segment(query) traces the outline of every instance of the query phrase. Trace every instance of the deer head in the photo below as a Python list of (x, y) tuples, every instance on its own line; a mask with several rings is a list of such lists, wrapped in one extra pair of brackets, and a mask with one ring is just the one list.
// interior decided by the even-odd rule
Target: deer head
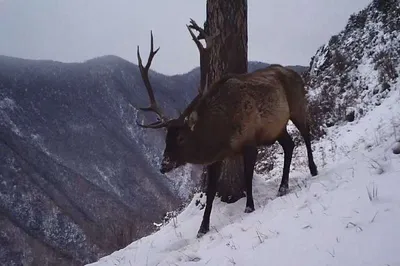
[[(158, 121), (148, 124), (141, 124), (137, 122), (137, 125), (144, 128), (151, 128), (155, 129), (166, 128), (165, 149), (163, 155), (160, 172), (166, 173), (186, 163), (186, 159), (192, 149), (191, 138), (197, 119), (197, 113), (193, 111), (207, 90), (207, 81), (208, 83), (206, 64), (208, 64), (208, 56), (212, 41), (205, 33), (204, 30), (199, 27), (194, 20), (191, 20), (191, 25), (187, 26), (189, 32), (199, 51), (200, 55), (201, 81), (197, 96), (192, 101), (184, 110), (179, 117), (171, 119), (164, 115), (161, 109), (157, 104), (154, 95), (153, 89), (150, 82), (148, 74), (152, 61), (154, 57), (160, 48), (154, 49), (153, 35), (151, 31), (151, 40), (149, 57), (145, 67), (143, 65), (139, 50), (139, 45), (137, 48), (137, 55), (140, 72), (149, 97), (150, 103), (149, 107), (139, 108), (143, 111), (151, 111), (157, 114)], [(206, 42), (206, 47), (203, 47), (199, 40), (194, 34), (192, 29), (198, 30), (201, 36)]]

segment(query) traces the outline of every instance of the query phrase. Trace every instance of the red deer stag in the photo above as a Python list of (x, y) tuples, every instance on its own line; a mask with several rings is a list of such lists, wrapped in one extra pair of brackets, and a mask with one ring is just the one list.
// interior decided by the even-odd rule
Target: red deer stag
[[(272, 145), (277, 140), (284, 149), (284, 164), (282, 178), (278, 193), (278, 197), (286, 194), (289, 187), (289, 172), (294, 144), (286, 129), (289, 118), (301, 133), (307, 149), (309, 169), (313, 177), (318, 174), (313, 158), (310, 140), (309, 127), (307, 123), (307, 105), (303, 80), (299, 74), (292, 70), (279, 65), (273, 65), (245, 74), (229, 74), (216, 81), (207, 89), (207, 78), (202, 77), (199, 93), (178, 118), (168, 120), (162, 113), (155, 100), (148, 73), (153, 58), (158, 51), (153, 49), (153, 36), (151, 32), (151, 48), (147, 64), (143, 66), (138, 45), (137, 54), (140, 71), (150, 99), (150, 106), (140, 110), (153, 111), (158, 115), (160, 120), (149, 125), (137, 124), (145, 128), (167, 128), (162, 164), (160, 171), (166, 173), (187, 163), (206, 165), (208, 169), (207, 200), (202, 222), (197, 237), (201, 236), (208, 232), (212, 205), (216, 192), (216, 185), (221, 161), (230, 156), (242, 154), (244, 159), (244, 175), (246, 179), (246, 194), (247, 200), (245, 210), (246, 214), (254, 211), (254, 205), (252, 193), (252, 185), (253, 173), (257, 155), (257, 147), (265, 145)], [(212, 38), (206, 38), (206, 48), (201, 44), (188, 26), (190, 33), (200, 52), (201, 63), (207, 62), (203, 58), (208, 55), (208, 50), (211, 45)]]

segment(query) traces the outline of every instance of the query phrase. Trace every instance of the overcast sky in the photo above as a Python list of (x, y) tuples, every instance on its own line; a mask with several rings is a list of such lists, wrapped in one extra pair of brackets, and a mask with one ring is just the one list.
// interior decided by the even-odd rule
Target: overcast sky
[[(119, 56), (137, 64), (136, 53), (136, 46), (140, 45), (143, 58), (147, 59), (150, 31), (153, 30), (156, 46), (162, 46), (153, 62), (152, 69), (167, 74), (185, 73), (198, 65), (198, 52), (185, 27), (191, 17), (201, 25), (205, 19), (205, 0), (4, 0), (0, 0), (0, 54), (33, 59), (51, 59), (65, 62), (82, 61), (95, 57), (110, 54)], [(339, 32), (346, 25), (349, 15), (364, 8), (371, 0), (248, 0), (249, 59), (271, 63), (308, 65), (317, 48), (329, 40), (330, 36)]]

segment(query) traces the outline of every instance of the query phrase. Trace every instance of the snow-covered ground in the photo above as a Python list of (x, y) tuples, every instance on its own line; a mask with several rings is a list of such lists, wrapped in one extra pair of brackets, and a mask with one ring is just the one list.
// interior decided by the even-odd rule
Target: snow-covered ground
[(326, 137), (313, 145), (315, 158), (320, 173), (312, 178), (308, 171), (304, 144), (298, 147), (293, 162), (296, 166), (290, 173), (290, 182), (291, 192), (286, 196), (275, 198), (281, 177), (283, 157), (279, 165), (269, 174), (264, 176), (256, 175), (253, 187), (256, 211), (250, 214), (244, 213), (245, 198), (233, 204), (225, 204), (216, 199), (213, 206), (210, 225), (211, 231), (198, 240), (196, 234), (201, 222), (203, 212), (195, 203), (199, 196), (195, 196), (185, 210), (154, 234), (143, 238), (91, 265), (102, 266), (124, 265), (131, 266), (207, 265), (212, 266), (234, 265), (319, 266), (327, 265), (354, 266), (400, 265), (400, 155), (393, 154), (392, 149), (400, 139), (400, 91), (397, 87), (383, 102), (357, 121), (330, 128)]

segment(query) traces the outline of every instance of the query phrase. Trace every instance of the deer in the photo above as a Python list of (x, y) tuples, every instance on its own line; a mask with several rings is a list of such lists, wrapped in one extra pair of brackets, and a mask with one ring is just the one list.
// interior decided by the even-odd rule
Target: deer
[[(153, 35), (151, 31), (150, 52), (146, 66), (143, 65), (138, 46), (137, 50), (138, 64), (150, 101), (150, 107), (139, 107), (144, 111), (151, 111), (157, 114), (158, 121), (148, 124), (142, 124), (137, 121), (137, 125), (143, 128), (166, 129), (165, 144), (160, 172), (166, 174), (186, 164), (202, 165), (207, 167), (208, 175), (206, 194), (206, 205), (200, 227), (197, 234), (198, 239), (209, 231), (210, 217), (213, 202), (216, 195), (217, 180), (222, 161), (228, 157), (241, 155), (244, 163), (244, 172), (246, 191), (246, 199), (245, 214), (255, 211), (252, 189), (253, 174), (258, 154), (258, 147), (272, 145), (277, 141), (284, 150), (284, 163), (282, 177), (277, 196), (283, 196), (289, 192), (289, 174), (293, 151), (295, 145), (286, 127), (290, 119), (302, 135), (307, 151), (309, 172), (315, 177), (319, 172), (313, 158), (309, 125), (307, 119), (307, 104), (305, 86), (303, 79), (297, 72), (279, 64), (273, 64), (249, 73), (235, 74), (226, 74), (208, 86), (208, 77), (205, 71), (201, 71), (200, 87), (196, 96), (177, 118), (169, 118), (163, 114), (161, 108), (157, 105), (148, 75), (152, 60), (160, 48), (154, 50)], [(214, 37), (209, 36), (191, 19), (191, 26), (186, 25), (200, 53), (200, 70), (206, 69), (207, 59)], [(205, 40), (205, 47), (199, 42), (200, 36)], [(192, 29), (200, 31), (199, 37), (195, 36)]]

